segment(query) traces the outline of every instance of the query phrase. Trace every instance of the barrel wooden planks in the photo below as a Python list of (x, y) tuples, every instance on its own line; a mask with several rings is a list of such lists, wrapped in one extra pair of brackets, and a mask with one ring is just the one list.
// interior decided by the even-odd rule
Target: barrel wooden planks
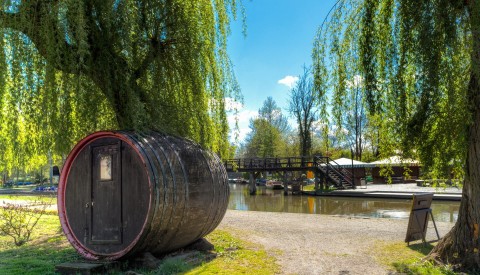
[(188, 140), (156, 132), (138, 133), (122, 131), (97, 132), (86, 137), (77, 144), (67, 158), (60, 179), (58, 194), (58, 207), (60, 220), (63, 230), (73, 247), (85, 258), (93, 260), (113, 260), (128, 257), (140, 252), (165, 253), (185, 246), (212, 232), (221, 221), (227, 209), (229, 193), (227, 174), (224, 167), (216, 155), (205, 150), (195, 143)]

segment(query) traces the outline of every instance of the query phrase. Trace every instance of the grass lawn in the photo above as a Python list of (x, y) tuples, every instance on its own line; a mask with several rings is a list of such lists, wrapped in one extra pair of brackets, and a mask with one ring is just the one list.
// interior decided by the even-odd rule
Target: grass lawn
[(379, 242), (375, 244), (374, 255), (377, 260), (388, 267), (393, 268), (401, 274), (423, 275), (457, 274), (448, 266), (434, 266), (433, 263), (421, 261), (432, 249), (433, 245), (428, 242), (425, 246), (423, 243), (419, 243), (408, 246), (406, 246), (404, 242), (397, 242), (391, 243)]
[(10, 237), (0, 235), (0, 274), (53, 274), (55, 265), (63, 262), (79, 260), (77, 254), (67, 241), (61, 230), (59, 221), (57, 215), (43, 215), (31, 236), (31, 241), (20, 247), (16, 247)]
[[(216, 247), (213, 252), (191, 252), (185, 257), (165, 257), (157, 270), (151, 270), (133, 269), (133, 271), (143, 274), (277, 274), (280, 270), (275, 258), (278, 252), (267, 251), (260, 246), (233, 236), (243, 236), (242, 232), (226, 230), (216, 230), (205, 238)], [(54, 274), (55, 265), (66, 262), (82, 261), (82, 259), (71, 246), (64, 236), (56, 213), (48, 212), (49, 214), (42, 216), (33, 233), (29, 242), (20, 247), (16, 247), (9, 236), (0, 235), (0, 274)], [(373, 245), (372, 253), (379, 263), (402, 274), (456, 274), (447, 267), (435, 267), (428, 263), (422, 263), (421, 259), (434, 247), (430, 245), (417, 244), (406, 247), (404, 242), (392, 243), (378, 242)], [(18, 199), (25, 200), (24, 195)], [(1, 195), (0, 200), (7, 198)]]
[(57, 194), (55, 193), (50, 193), (48, 194), (44, 194), (40, 195), (30, 194), (26, 195), (22, 194), (0, 194), (0, 203), (3, 199), (8, 201), (13, 200), (21, 201), (36, 202), (41, 202), (55, 204), (57, 203)]
[[(157, 270), (149, 271), (139, 269), (134, 271), (144, 274), (213, 274), (273, 274), (279, 270), (274, 258), (259, 246), (234, 238), (228, 231), (216, 230), (206, 237), (215, 247), (215, 253), (195, 252), (187, 259), (179, 260), (174, 258), (165, 260)], [(0, 274), (54, 274), (55, 265), (66, 262), (82, 261), (82, 259), (71, 246), (64, 236), (60, 226), (59, 220), (56, 215), (43, 215), (32, 235), (31, 241), (20, 247), (16, 247), (10, 237), (0, 235)]]

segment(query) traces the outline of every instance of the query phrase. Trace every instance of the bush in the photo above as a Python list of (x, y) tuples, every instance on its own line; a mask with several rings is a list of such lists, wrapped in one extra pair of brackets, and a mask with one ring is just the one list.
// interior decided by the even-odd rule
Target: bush
[(3, 202), (3, 206), (0, 207), (0, 234), (12, 237), (16, 246), (21, 246), (30, 240), (30, 237), (40, 218), (45, 214), (47, 209), (52, 203), (35, 201), (34, 202), (22, 204), (23, 203), (9, 203)]

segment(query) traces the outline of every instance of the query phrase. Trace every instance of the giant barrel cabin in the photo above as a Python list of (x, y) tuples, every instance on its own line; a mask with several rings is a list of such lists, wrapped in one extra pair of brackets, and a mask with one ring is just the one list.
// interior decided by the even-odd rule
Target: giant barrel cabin
[(156, 132), (140, 133), (121, 131), (104, 132), (89, 135), (77, 144), (67, 158), (60, 177), (58, 196), (58, 211), (63, 230), (73, 247), (84, 257), (91, 260), (113, 260), (128, 257), (140, 252), (165, 253), (189, 245), (214, 230), (225, 214), (228, 203), (229, 190), (226, 171), (218, 157), (189, 140)]

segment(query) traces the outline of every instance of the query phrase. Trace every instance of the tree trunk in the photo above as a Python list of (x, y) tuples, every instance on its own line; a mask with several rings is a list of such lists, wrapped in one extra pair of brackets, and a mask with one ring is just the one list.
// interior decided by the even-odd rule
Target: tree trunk
[[(480, 241), (479, 237), (480, 231), (480, 130), (480, 89), (479, 84), (480, 62), (480, 28), (478, 18), (471, 18), (473, 45), (473, 52), (471, 56), (471, 63), (472, 71), (467, 93), (470, 104), (471, 124), (468, 130), (468, 147), (466, 163), (466, 172), (463, 190), (462, 200), (460, 205), (459, 214), (456, 224), (448, 234), (438, 242), (427, 258), (433, 259), (444, 264), (451, 264), (455, 267), (466, 270), (475, 269), (480, 269)], [(478, 17), (478, 15), (474, 16), (470, 13), (470, 17)], [(479, 8), (471, 8), (476, 10)]]
[(480, 118), (480, 108), (478, 108), (478, 98), (480, 90), (475, 75), (472, 74), (472, 78), (469, 85), (469, 91), (476, 93), (475, 102), (474, 123), (469, 130), (469, 134), (466, 173), (463, 189), (463, 195), (456, 224), (452, 229), (438, 244), (431, 252), (429, 257), (445, 264), (451, 264), (457, 267), (464, 269), (480, 268), (480, 256), (479, 252), (480, 246), (479, 234), (480, 214)]

